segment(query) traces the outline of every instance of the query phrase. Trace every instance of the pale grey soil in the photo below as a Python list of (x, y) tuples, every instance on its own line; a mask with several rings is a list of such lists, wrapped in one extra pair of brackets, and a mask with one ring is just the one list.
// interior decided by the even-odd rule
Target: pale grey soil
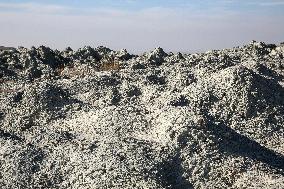
[(194, 188), (284, 188), (284, 46), (269, 45), (262, 43), (253, 42), (243, 47), (223, 50), (218, 50), (197, 54), (180, 54), (166, 53), (160, 48), (140, 56), (130, 55), (125, 50), (116, 52), (104, 47), (93, 48), (87, 47), (75, 51), (68, 49), (62, 52), (43, 47), (29, 49), (21, 48), (0, 51), (0, 189), (53, 188), (63, 189), (122, 188), (175, 188), (179, 189)]

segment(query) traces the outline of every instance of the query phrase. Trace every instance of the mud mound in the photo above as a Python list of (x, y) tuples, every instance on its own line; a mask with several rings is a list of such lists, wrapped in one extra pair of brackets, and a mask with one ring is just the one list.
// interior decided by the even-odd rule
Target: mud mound
[(272, 45), (254, 41), (247, 45), (231, 49), (215, 50), (197, 54), (166, 53), (161, 47), (139, 56), (129, 54), (126, 50), (114, 51), (105, 47), (84, 47), (75, 51), (70, 48), (60, 51), (43, 46), (35, 48), (0, 49), (0, 188), (6, 189), (17, 188), (143, 188), (284, 188), (284, 50), (283, 45)]

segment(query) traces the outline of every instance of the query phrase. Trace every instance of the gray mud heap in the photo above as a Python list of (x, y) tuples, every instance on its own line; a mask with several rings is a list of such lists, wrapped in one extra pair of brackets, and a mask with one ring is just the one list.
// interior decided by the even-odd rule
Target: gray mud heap
[(4, 50), (0, 51), (0, 189), (51, 188), (66, 189), (129, 188), (150, 188), (154, 189), (167, 188), (179, 189), (220, 188), (284, 188), (284, 46), (270, 45), (263, 43), (253, 42), (243, 47), (223, 50), (216, 50), (198, 54), (165, 53), (161, 48), (139, 56), (129, 54), (126, 50), (114, 51), (104, 47), (93, 48), (85, 47), (75, 51), (69, 48), (63, 51), (53, 50), (43, 46), (29, 49), (21, 47), (16, 49)]

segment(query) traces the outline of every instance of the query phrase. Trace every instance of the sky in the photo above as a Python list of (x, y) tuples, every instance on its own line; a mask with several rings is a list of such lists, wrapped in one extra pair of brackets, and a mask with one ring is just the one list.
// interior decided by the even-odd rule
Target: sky
[(229, 48), (246, 44), (253, 40), (262, 41), (269, 43), (278, 43), (284, 41), (284, 0), (35, 0), (0, 0), (0, 46), (23, 46), (27, 47), (44, 45), (61, 50), (69, 46), (74, 49), (86, 46), (106, 46), (115, 50), (119, 50), (124, 48), (133, 53), (140, 53), (151, 50), (157, 47), (163, 47), (166, 51), (197, 52), (213, 49)]

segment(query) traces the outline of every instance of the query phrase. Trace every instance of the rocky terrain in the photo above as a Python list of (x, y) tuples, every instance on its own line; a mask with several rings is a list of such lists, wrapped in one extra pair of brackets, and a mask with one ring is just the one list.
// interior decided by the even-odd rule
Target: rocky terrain
[(114, 51), (104, 47), (97, 48), (85, 47), (75, 51), (69, 48), (63, 51), (53, 50), (47, 47), (6, 49), (0, 50), (0, 189), (25, 189), (56, 188), (60, 189), (135, 188), (150, 188), (154, 189), (167, 188), (179, 189), (220, 188), (268, 188), (279, 189), (284, 187), (284, 46), (252, 41), (247, 45), (230, 49), (214, 50), (197, 54), (165, 53), (161, 47), (139, 56), (129, 54), (126, 50)]

